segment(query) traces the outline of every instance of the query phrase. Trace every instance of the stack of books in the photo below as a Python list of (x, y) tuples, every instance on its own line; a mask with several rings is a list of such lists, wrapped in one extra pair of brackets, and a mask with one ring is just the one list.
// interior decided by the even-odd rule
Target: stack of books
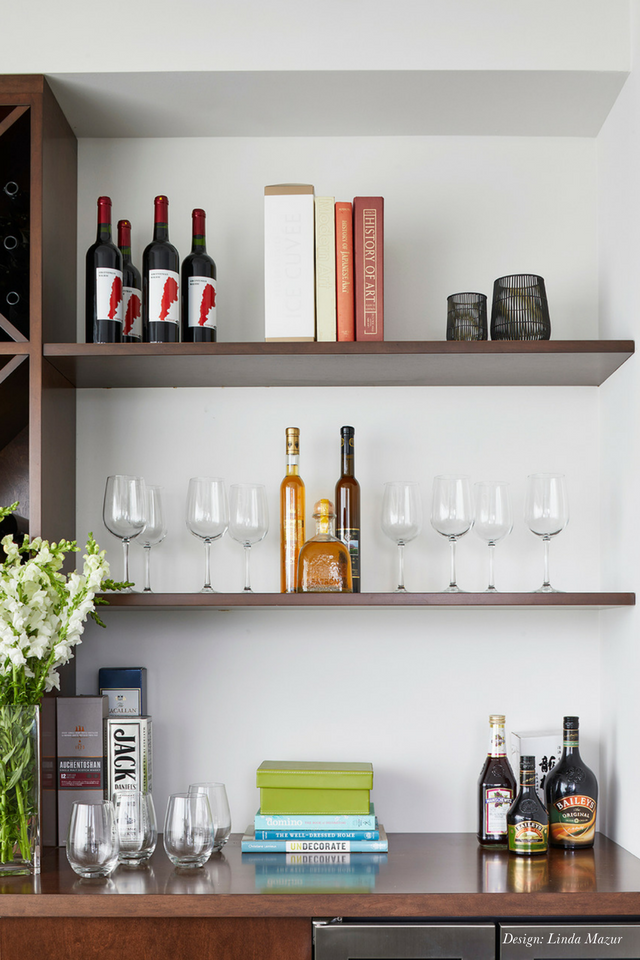
[(378, 822), (370, 795), (373, 777), (372, 765), (367, 763), (275, 762), (266, 760), (257, 770), (257, 784), (261, 792), (261, 803), (253, 824), (249, 825), (241, 841), (242, 853), (332, 854), (383, 853), (388, 852), (388, 840), (383, 826)]

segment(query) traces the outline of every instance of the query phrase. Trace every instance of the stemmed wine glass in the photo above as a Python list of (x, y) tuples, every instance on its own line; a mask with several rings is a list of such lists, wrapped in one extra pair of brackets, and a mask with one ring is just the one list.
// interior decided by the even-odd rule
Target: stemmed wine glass
[(532, 532), (543, 539), (544, 551), (544, 577), (542, 586), (536, 592), (561, 592), (550, 586), (549, 573), (549, 543), (551, 538), (561, 532), (566, 526), (569, 520), (568, 499), (564, 475), (556, 474), (533, 474), (528, 477), (525, 502), (525, 521)]
[(147, 518), (145, 526), (138, 539), (138, 543), (144, 550), (145, 561), (144, 566), (144, 576), (145, 584), (143, 592), (152, 592), (150, 585), (150, 550), (152, 546), (160, 543), (166, 536), (167, 531), (164, 516), (162, 497), (162, 487), (157, 485), (147, 485), (146, 489), (147, 495)]
[(407, 592), (404, 583), (404, 547), (406, 543), (417, 537), (422, 528), (422, 505), (419, 484), (415, 482), (396, 481), (385, 483), (382, 506), (381, 525), (383, 532), (398, 545), (398, 584), (394, 592)]
[(474, 521), (474, 513), (470, 482), (468, 476), (440, 476), (434, 478), (432, 497), (431, 524), (437, 532), (448, 539), (450, 546), (450, 585), (442, 592), (462, 592), (457, 584), (456, 576), (455, 552), (457, 540), (470, 530)]
[(244, 546), (245, 571), (245, 581), (244, 592), (253, 592), (250, 583), (250, 553), (252, 545), (263, 540), (268, 531), (268, 511), (265, 487), (260, 484), (241, 483), (230, 486), (229, 535)]
[[(106, 529), (123, 542), (123, 563), (124, 567), (123, 578), (125, 582), (129, 582), (129, 542), (141, 534), (146, 522), (146, 497), (145, 482), (143, 478), (123, 475), (112, 475), (107, 478), (103, 506), (103, 519)], [(133, 592), (132, 587), (126, 587), (122, 592)]]
[(186, 524), (192, 534), (203, 541), (205, 546), (205, 581), (201, 593), (215, 593), (211, 585), (210, 556), (211, 543), (222, 537), (228, 527), (228, 511), (226, 491), (223, 480), (205, 477), (190, 478), (188, 489), (186, 511)]
[(475, 533), (489, 545), (489, 582), (485, 592), (496, 592), (494, 581), (494, 554), (495, 546), (511, 532), (513, 525), (512, 511), (508, 483), (501, 481), (483, 481), (475, 483), (475, 502), (476, 506), (474, 528)]

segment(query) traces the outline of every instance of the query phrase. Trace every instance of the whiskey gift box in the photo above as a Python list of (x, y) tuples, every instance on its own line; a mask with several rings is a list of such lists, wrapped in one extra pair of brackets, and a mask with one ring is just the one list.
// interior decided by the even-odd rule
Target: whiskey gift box
[(56, 697), (57, 749), (58, 839), (58, 844), (65, 845), (73, 801), (95, 802), (105, 798), (105, 726), (108, 710), (108, 698), (104, 696)]
[(264, 761), (257, 770), (256, 783), (260, 790), (260, 814), (368, 814), (370, 807), (370, 793), (373, 783), (373, 768), (371, 763), (346, 762), (290, 761)]
[(149, 716), (134, 718), (108, 718), (107, 723), (107, 788), (109, 798), (118, 791), (135, 789), (145, 792), (152, 791), (152, 720)]
[(100, 695), (107, 695), (109, 699), (109, 717), (139, 717), (147, 714), (146, 695), (147, 682), (146, 677), (147, 671), (143, 666), (133, 668), (100, 668), (98, 678), (99, 691)]

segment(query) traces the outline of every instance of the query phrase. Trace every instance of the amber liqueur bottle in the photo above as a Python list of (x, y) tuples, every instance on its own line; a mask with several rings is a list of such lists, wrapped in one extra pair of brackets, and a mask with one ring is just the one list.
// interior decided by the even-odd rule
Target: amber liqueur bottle
[(522, 756), (520, 760), (520, 790), (507, 814), (508, 840), (509, 851), (518, 855), (529, 856), (547, 853), (548, 841), (549, 821), (546, 808), (538, 796), (535, 783), (535, 756)]
[(563, 753), (561, 759), (547, 776), (545, 790), (550, 823), (550, 842), (552, 846), (572, 850), (590, 847), (594, 844), (598, 795), (597, 779), (581, 758), (579, 748), (579, 718), (575, 716), (565, 716), (563, 724)]
[(352, 592), (351, 559), (346, 547), (333, 533), (335, 515), (332, 502), (327, 499), (321, 499), (315, 504), (313, 516), (316, 522), (316, 534), (305, 543), (300, 551), (298, 569), (298, 592)]
[(285, 593), (296, 592), (298, 584), (298, 564), (299, 554), (305, 540), (305, 485), (299, 474), (299, 427), (287, 427), (286, 432), (286, 473), (280, 485), (280, 525), (281, 553), (281, 592)]
[(360, 529), (360, 486), (355, 476), (354, 467), (354, 443), (355, 431), (352, 426), (342, 426), (341, 431), (341, 475), (335, 486), (336, 537), (345, 544), (350, 555), (352, 576), (352, 592), (360, 593), (360, 560), (361, 552)]
[(490, 745), (488, 754), (478, 780), (478, 841), (482, 846), (493, 847), (507, 847), (508, 837), (506, 816), (516, 794), (516, 780), (506, 755), (505, 736), (505, 715), (489, 715), (490, 731)]

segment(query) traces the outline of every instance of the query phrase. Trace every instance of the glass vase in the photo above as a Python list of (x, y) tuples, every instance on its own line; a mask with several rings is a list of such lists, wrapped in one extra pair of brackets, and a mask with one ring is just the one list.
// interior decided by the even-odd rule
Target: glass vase
[(39, 773), (40, 769), (39, 709), (37, 705), (12, 705), (0, 705), (0, 876), (8, 874), (38, 874), (40, 870)]

